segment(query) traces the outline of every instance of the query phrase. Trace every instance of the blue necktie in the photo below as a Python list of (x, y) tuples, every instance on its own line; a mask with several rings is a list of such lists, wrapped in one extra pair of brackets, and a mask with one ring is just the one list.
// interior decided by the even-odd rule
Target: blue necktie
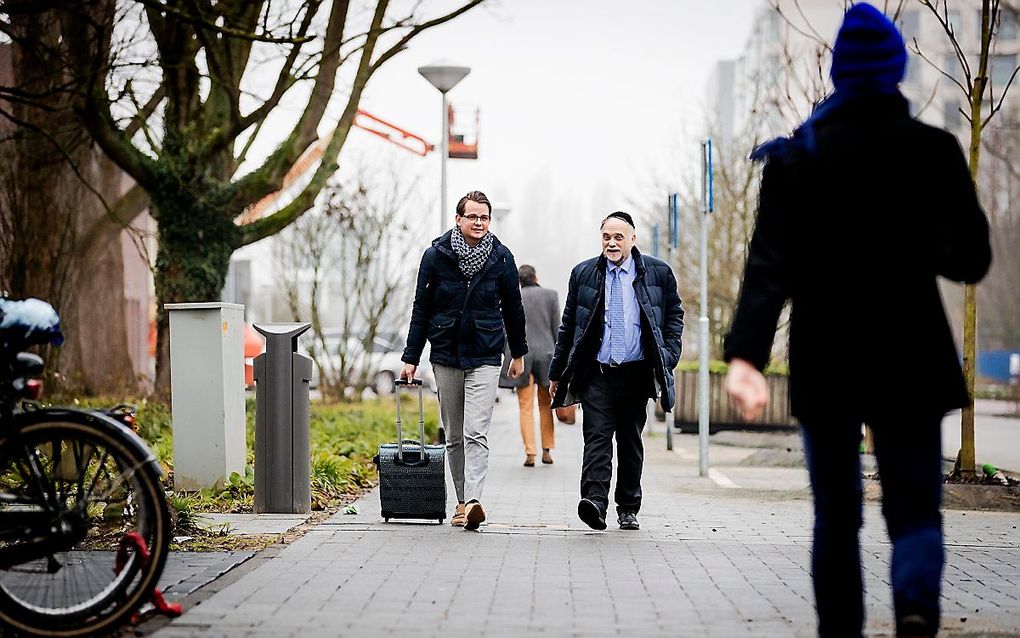
[(622, 363), (626, 354), (626, 342), (623, 298), (620, 277), (620, 268), (616, 267), (612, 272), (609, 307), (610, 331), (610, 360), (614, 363)]

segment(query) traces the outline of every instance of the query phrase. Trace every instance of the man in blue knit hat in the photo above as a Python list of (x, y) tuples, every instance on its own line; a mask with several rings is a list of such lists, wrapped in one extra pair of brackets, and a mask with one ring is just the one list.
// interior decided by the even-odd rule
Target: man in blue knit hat
[(769, 400), (762, 370), (768, 362), (777, 321), (786, 300), (791, 300), (790, 357), (791, 408), (802, 424), (806, 458), (813, 491), (815, 520), (812, 566), (820, 636), (860, 636), (865, 624), (858, 530), (863, 522), (859, 448), (862, 422), (872, 426), (883, 493), (883, 512), (892, 544), (891, 579), (898, 636), (933, 636), (938, 631), (940, 586), (944, 555), (940, 508), (942, 475), (940, 424), (945, 413), (969, 402), (958, 357), (937, 286), (937, 276), (973, 284), (985, 275), (991, 260), (987, 221), (980, 206), (960, 146), (952, 135), (914, 120), (897, 86), (905, 73), (906, 49), (896, 26), (872, 6), (860, 2), (847, 12), (834, 47), (830, 76), (836, 89), (791, 136), (766, 143), (751, 156), (765, 162), (756, 225), (751, 241), (739, 303), (724, 349), (730, 368), (726, 387), (748, 419), (757, 415)]

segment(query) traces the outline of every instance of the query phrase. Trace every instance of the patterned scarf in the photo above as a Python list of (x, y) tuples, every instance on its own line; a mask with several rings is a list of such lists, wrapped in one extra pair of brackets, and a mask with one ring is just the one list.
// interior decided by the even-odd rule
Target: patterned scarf
[(488, 233), (473, 247), (468, 246), (459, 228), (455, 227), (451, 235), (451, 242), (453, 251), (458, 257), (458, 265), (465, 277), (469, 279), (479, 272), (486, 262), (492, 249), (493, 243), (493, 233)]

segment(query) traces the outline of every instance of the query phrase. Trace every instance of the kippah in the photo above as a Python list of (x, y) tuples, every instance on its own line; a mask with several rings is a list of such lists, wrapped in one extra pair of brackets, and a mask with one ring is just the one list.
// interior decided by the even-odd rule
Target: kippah
[(613, 218), (617, 218), (622, 220), (629, 224), (631, 227), (636, 229), (636, 226), (631, 215), (625, 212), (621, 211), (616, 211), (608, 215), (603, 221), (603, 225), (606, 220)]

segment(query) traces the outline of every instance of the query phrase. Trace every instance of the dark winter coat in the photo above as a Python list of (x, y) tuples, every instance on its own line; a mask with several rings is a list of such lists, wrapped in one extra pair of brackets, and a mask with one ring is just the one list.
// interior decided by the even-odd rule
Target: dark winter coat
[(767, 363), (779, 315), (787, 299), (792, 300), (789, 349), (792, 411), (803, 421), (819, 421), (835, 413), (866, 419), (895, 407), (945, 412), (969, 401), (954, 343), (935, 278), (940, 275), (959, 282), (978, 282), (989, 268), (991, 256), (987, 224), (957, 140), (948, 133), (911, 119), (906, 101), (898, 94), (841, 100), (811, 125), (810, 135), (798, 135), (771, 153), (764, 169), (756, 227), (752, 237), (740, 299), (725, 346), (725, 359), (741, 358), (762, 369)]
[[(597, 354), (602, 342), (604, 330), (606, 258), (602, 255), (577, 264), (571, 273), (568, 292), (550, 371), (550, 379), (559, 383), (552, 407), (557, 407), (579, 402), (579, 391), (584, 388), (597, 361)], [(633, 286), (640, 309), (642, 346), (645, 358), (653, 364), (655, 387), (650, 388), (650, 396), (659, 398), (663, 410), (670, 411), (674, 405), (675, 393), (673, 371), (681, 356), (684, 312), (673, 272), (666, 263), (656, 258), (642, 255), (635, 247), (632, 251), (637, 273)]]
[(468, 281), (458, 267), (458, 259), (451, 246), (451, 231), (447, 231), (424, 252), (419, 269), (406, 347), (402, 356), (404, 362), (418, 365), (427, 338), (430, 344), (430, 359), (432, 363), (465, 370), (485, 365), (500, 365), (504, 346), (508, 342), (511, 355), (515, 358), (524, 356), (528, 351), (525, 333), (525, 320), (516, 265), (510, 251), (495, 237), (490, 255), (481, 270)]

